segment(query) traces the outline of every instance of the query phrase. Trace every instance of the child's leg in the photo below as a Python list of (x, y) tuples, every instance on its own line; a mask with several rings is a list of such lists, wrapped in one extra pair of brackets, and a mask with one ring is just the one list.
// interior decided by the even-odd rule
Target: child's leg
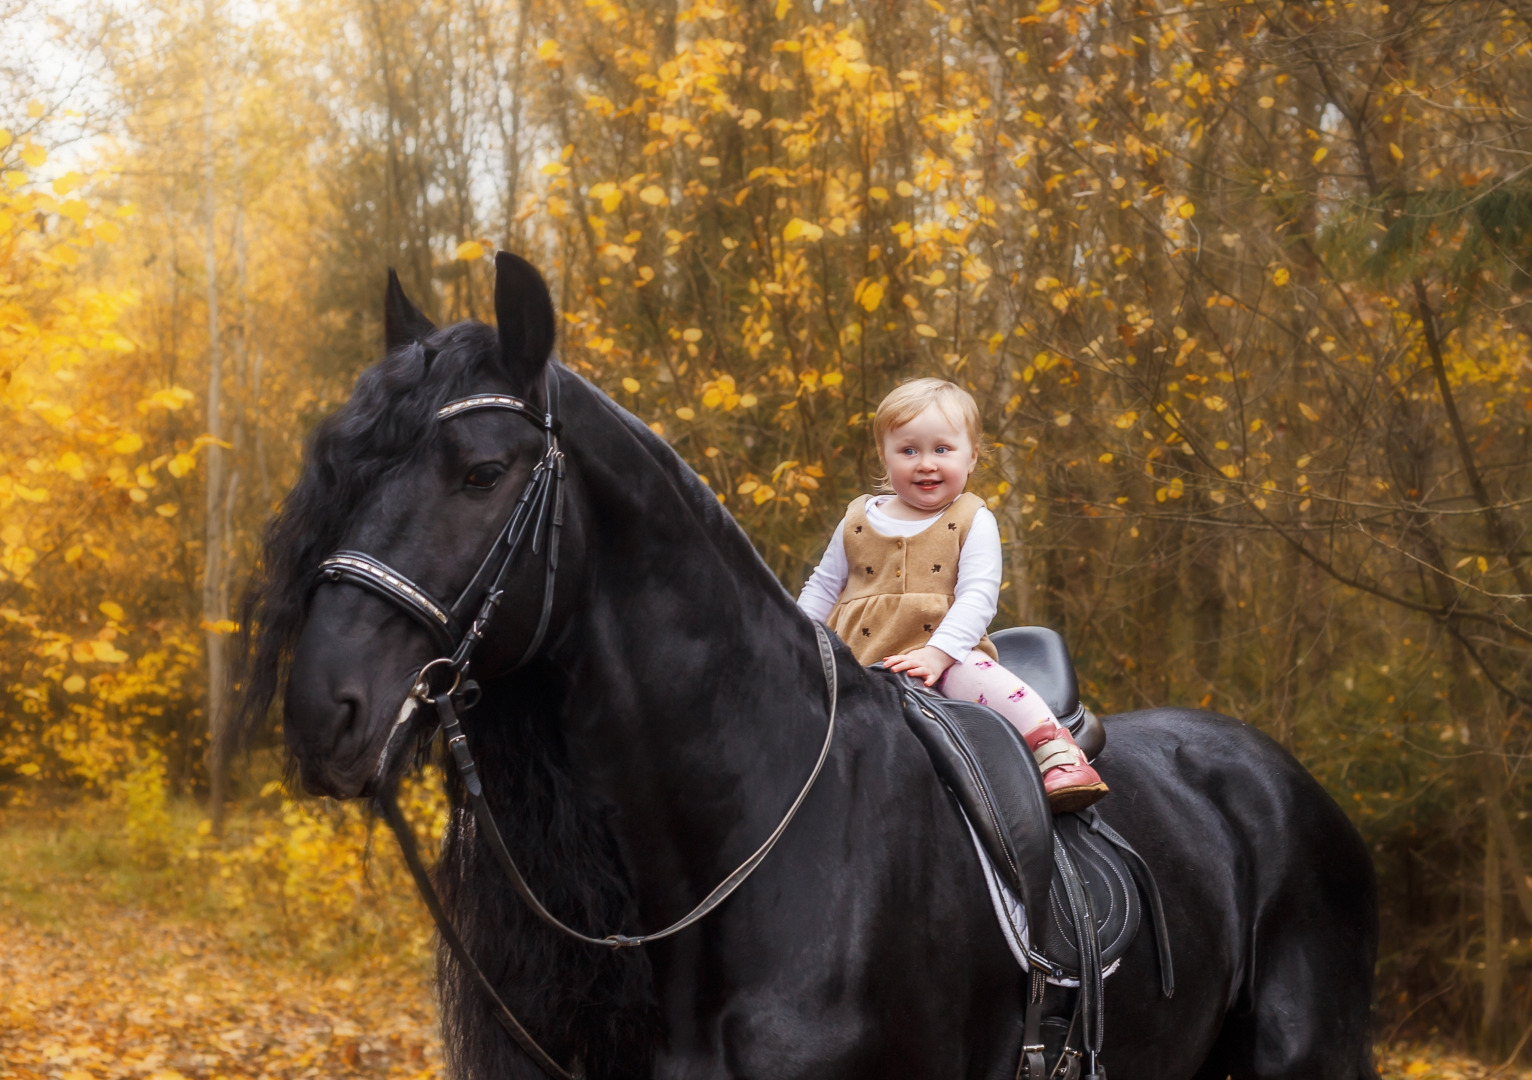
[(1004, 715), (1024, 738), (1040, 724), (1056, 720), (1046, 702), (1021, 679), (983, 652), (972, 650), (968, 655), (949, 667), (936, 687), (945, 696), (987, 705)]
[(1074, 742), (1069, 730), (1057, 721), (1046, 702), (1021, 679), (977, 649), (949, 667), (936, 687), (946, 697), (973, 701), (994, 708), (1016, 728), (1042, 769), (1044, 788), (1055, 813), (1074, 812), (1086, 808), (1109, 790)]

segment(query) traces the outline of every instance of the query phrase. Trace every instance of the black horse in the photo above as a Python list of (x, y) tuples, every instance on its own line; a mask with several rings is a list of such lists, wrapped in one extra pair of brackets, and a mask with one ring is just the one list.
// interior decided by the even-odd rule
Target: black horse
[[(808, 775), (827, 729), (826, 689), (814, 630), (714, 495), (667, 445), (587, 381), (549, 361), (556, 329), (548, 290), (531, 265), (506, 254), (497, 259), (496, 330), (471, 320), (436, 330), (390, 280), (386, 358), (362, 375), (349, 402), (313, 434), (302, 476), (268, 531), (263, 569), (246, 602), (255, 627), (245, 715), (257, 718), (285, 685), (285, 733), (308, 791), (345, 798), (375, 793), (375, 771), (416, 673), (440, 651), (416, 619), (371, 592), (320, 578), (319, 564), (339, 547), (370, 553), (439, 598), (464, 591), (545, 451), (545, 433), (527, 417), (493, 409), (437, 420), (442, 405), (472, 394), (509, 394), (557, 411), (567, 466), (564, 532), (544, 643), (518, 668), (542, 606), (547, 552), (521, 554), (473, 668), (483, 696), (462, 721), (505, 841), (553, 913), (586, 933), (649, 931), (682, 916), (770, 834)], [(436, 875), (448, 913), (497, 990), (551, 1055), (596, 1077), (1014, 1077), (1022, 1039), (1024, 980), (998, 932), (969, 835), (901, 714), (893, 679), (866, 671), (838, 643), (839, 724), (825, 769), (775, 850), (747, 882), (706, 920), (664, 942), (616, 953), (567, 940), (532, 918), (513, 894), (452, 780), (453, 815)], [(1107, 984), (1105, 1061), (1119, 1078), (1372, 1078), (1370, 1016), (1376, 924), (1372, 870), (1364, 844), (1337, 806), (1293, 758), (1252, 727), (1211, 713), (1164, 708), (1112, 717), (1099, 769), (1113, 789), (1099, 813), (1148, 860), (1163, 893), (1179, 991), (1162, 998), (1152, 935), (1143, 932)], [(444, 1037), (455, 1076), (534, 1077), (538, 1070), (501, 1029), (464, 969), (442, 955)], [(1069, 990), (1049, 989), (1049, 1011), (1067, 1013)], [(397, 776), (412, 755), (394, 753), (387, 770)]]

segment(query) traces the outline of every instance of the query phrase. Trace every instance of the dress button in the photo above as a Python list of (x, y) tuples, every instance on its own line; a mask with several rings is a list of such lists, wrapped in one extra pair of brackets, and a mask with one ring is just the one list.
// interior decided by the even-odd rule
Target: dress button
[(896, 577), (902, 576), (902, 570), (898, 569), (895, 570)]
[(896, 546), (900, 548), (904, 547), (903, 543), (903, 539), (896, 540)]

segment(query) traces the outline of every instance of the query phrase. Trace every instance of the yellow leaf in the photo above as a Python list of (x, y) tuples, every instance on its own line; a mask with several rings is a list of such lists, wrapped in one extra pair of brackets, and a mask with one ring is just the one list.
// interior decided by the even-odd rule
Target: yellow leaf
[(694, 343), (701, 340), (703, 334), (701, 330), (697, 328), (689, 328), (682, 332), (683, 340), (690, 343)]
[(1290, 275), (1289, 270), (1285, 267), (1277, 267), (1272, 274), (1272, 280), (1275, 285), (1279, 287), (1285, 286), (1290, 279)]
[(1070, 425), (1072, 421), (1072, 415), (1069, 413), (1059, 413), (1054, 418), (1054, 423), (1060, 427), (1066, 427)]
[(116, 603), (111, 601), (102, 601), (98, 606), (98, 610), (110, 619), (117, 621), (122, 621), (125, 617), (125, 613), (122, 607)]
[(1109, 452), (1104, 452), (1098, 458), (1098, 462), (1104, 464), (1109, 464), (1114, 460), (1114, 455)]
[(821, 378), (821, 384), (828, 387), (839, 385), (843, 382), (844, 378), (843, 372), (837, 371), (831, 371), (824, 374)]
[(191, 455), (183, 453), (176, 453), (168, 463), (167, 468), (171, 475), (178, 478), (186, 476), (194, 467), (195, 459)]
[(1227, 478), (1234, 479), (1239, 475), (1240, 470), (1238, 466), (1233, 464), (1222, 466), (1220, 470)]
[(43, 103), (34, 99), (28, 103), (27, 110), (28, 117), (35, 119), (43, 116), (45, 109)]
[(675, 415), (683, 421), (692, 421), (695, 417), (695, 411), (691, 408), (687, 406), (683, 406), (675, 409)]
[(79, 675), (72, 675), (64, 680), (63, 687), (67, 693), (79, 693), (85, 688), (86, 682), (84, 678)]
[(624, 193), (613, 182), (604, 182), (591, 186), (588, 193), (589, 198), (600, 200), (603, 210), (608, 213), (616, 210), (620, 204)]
[(756, 405), (758, 400), (754, 394), (750, 393), (746, 393), (740, 396), (738, 403), (742, 408), (750, 408)]
[(756, 488), (752, 494), (752, 498), (755, 503), (759, 505), (770, 499), (775, 497), (775, 490), (769, 485), (763, 485)]
[(476, 241), (465, 241), (458, 245), (454, 254), (454, 259), (461, 261), (470, 261), (482, 258), (485, 252), (483, 245)]
[(27, 181), (27, 175), (23, 172), (15, 170), (6, 170), (3, 174), (3, 179), (7, 186), (13, 190), (17, 189)]
[(908, 181), (900, 181), (896, 186), (896, 193), (902, 197), (912, 197), (915, 193), (915, 189)]
[(1036, 14), (1041, 15), (1045, 15), (1050, 14), (1055, 11), (1060, 7), (1061, 0), (1039, 0), (1035, 9)]
[(137, 433), (127, 432), (120, 436), (110, 445), (114, 453), (125, 455), (135, 453), (143, 447), (143, 440)]
[(47, 161), (47, 151), (37, 144), (29, 144), (21, 151), (21, 158), (27, 165), (35, 169), (40, 167)]
[(559, 44), (554, 39), (544, 39), (538, 46), (536, 54), (538, 59), (550, 64), (558, 64), (563, 60)]
[(1183, 219), (1189, 219), (1195, 214), (1195, 206), (1188, 200), (1182, 202), (1177, 208), (1177, 214)]
[(890, 197), (889, 193), (886, 188), (879, 186), (875, 186), (868, 189), (868, 196), (877, 201), (887, 201)]
[(71, 171), (53, 181), (51, 186), (55, 194), (62, 196), (68, 194), (80, 186), (85, 179), (78, 171)]
[(1416, 1058), (1407, 1065), (1405, 1072), (1408, 1077), (1417, 1077), (1431, 1070), (1429, 1064), (1422, 1059)]
[(1259, 98), (1258, 104), (1261, 109), (1271, 109), (1275, 104), (1275, 100), (1271, 95), (1266, 95)]
[(1210, 410), (1216, 412), (1223, 412), (1227, 407), (1227, 401), (1219, 395), (1213, 394), (1207, 394), (1201, 399), (1204, 406)]
[(878, 308), (884, 295), (884, 287), (879, 281), (868, 280), (860, 291), (858, 299), (862, 307), (868, 312), (873, 312)]
[(83, 545), (75, 544), (68, 547), (65, 551), (63, 556), (66, 563), (72, 563), (76, 561), (83, 555), (84, 551)]
[(803, 237), (810, 241), (818, 241), (823, 235), (823, 228), (813, 223), (794, 217), (783, 230), (783, 240), (791, 241)]
[(156, 513), (163, 517), (168, 518), (176, 516), (178, 512), (178, 506), (170, 503), (164, 503), (155, 507)]
[(1328, 151), (1326, 147), (1320, 147), (1313, 153), (1311, 160), (1313, 164), (1318, 165), (1327, 155)]
[(792, 7), (792, 0), (777, 0), (775, 8), (775, 17), (777, 21), (783, 20)]
[(639, 193), (639, 198), (647, 204), (657, 206), (666, 205), (670, 202), (664, 190), (657, 185), (652, 184), (643, 188)]
[(1127, 410), (1118, 416), (1114, 421), (1115, 426), (1121, 429), (1127, 429), (1133, 426), (1140, 414), (1135, 410)]
[(1300, 402), (1298, 405), (1299, 410), (1305, 418), (1312, 422), (1317, 422), (1320, 418), (1318, 412), (1311, 407), (1306, 403)]
[(760, 486), (758, 481), (751, 480), (747, 480), (740, 483), (736, 489), (737, 494), (746, 495), (752, 493)]
[(631, 394), (635, 394), (639, 392), (641, 388), (639, 381), (631, 377), (624, 377), (622, 381), (622, 385), (625, 390)]
[(95, 660), (106, 663), (120, 663), (128, 659), (128, 654), (116, 648), (110, 641), (94, 640), (89, 643), (90, 650)]
[(96, 238), (106, 243), (114, 243), (122, 237), (122, 228), (113, 221), (100, 221), (93, 227), (92, 231)]
[(205, 631), (209, 631), (220, 634), (231, 634), (239, 631), (239, 624), (233, 620), (223, 619), (212, 621), (201, 619), (199, 623), (199, 628)]
[(915, 332), (920, 336), (930, 338), (938, 337), (938, 332), (928, 324), (922, 323), (916, 325)]
[(1483, 556), (1479, 556), (1476, 560), (1476, 565), (1480, 573), (1487, 573), (1489, 568), (1487, 559)]

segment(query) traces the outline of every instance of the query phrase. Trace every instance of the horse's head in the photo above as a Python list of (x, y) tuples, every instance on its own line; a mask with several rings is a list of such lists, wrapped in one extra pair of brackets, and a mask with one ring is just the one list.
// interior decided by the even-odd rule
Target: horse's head
[[(362, 375), (349, 401), (317, 429), (309, 445), (302, 475), (267, 532), (264, 563), (245, 605), (254, 645), (246, 698), (246, 716), (264, 713), (285, 678), (284, 729), (308, 791), (345, 797), (371, 793), (385, 773), (396, 773), (425, 724), (403, 721), (405, 698), (424, 664), (451, 654), (498, 582), (502, 596), (472, 661), (472, 674), (482, 679), (513, 667), (532, 642), (544, 604), (547, 543), (532, 549), (539, 522), (516, 510), (523, 494), (550, 490), (538, 477), (559, 463), (546, 417), (558, 371), (547, 364), (555, 338), (555, 315), (545, 282), (531, 264), (503, 252), (496, 258), (496, 330), (471, 320), (438, 330), (412, 305), (391, 273), (385, 302), (387, 357)], [(507, 523), (526, 521), (519, 550), (505, 559)], [(578, 553), (578, 535), (562, 540), (565, 560)], [(548, 497), (540, 535), (546, 538), (552, 500)]]

